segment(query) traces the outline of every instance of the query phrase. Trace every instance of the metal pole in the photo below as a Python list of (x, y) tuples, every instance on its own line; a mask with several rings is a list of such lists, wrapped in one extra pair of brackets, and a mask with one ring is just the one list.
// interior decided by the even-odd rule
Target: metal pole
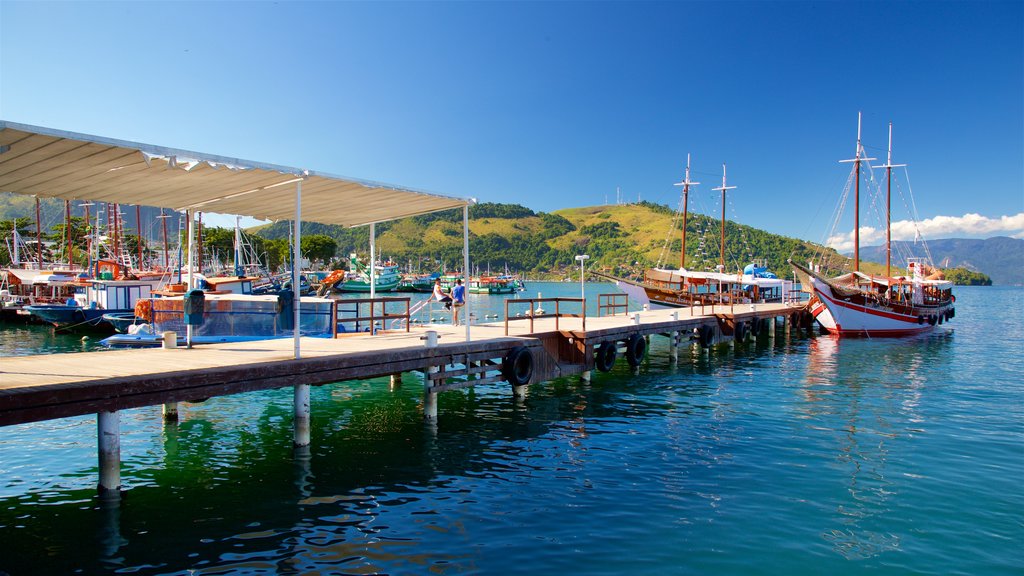
[[(370, 223), (369, 227), (370, 245), (369, 280), (370, 278), (370, 297), (371, 299), (375, 298), (376, 278), (375, 263), (376, 259), (375, 244), (375, 223)], [(371, 302), (371, 317), (373, 314)]]
[(143, 232), (141, 218), (141, 209), (140, 205), (136, 205), (137, 226), (138, 234), (137, 241), (138, 259), (137, 264), (139, 270), (143, 270), (143, 242), (142, 244)]
[(469, 205), (467, 204), (463, 208), (464, 240), (463, 245), (464, 259), (463, 268), (465, 272), (463, 282), (466, 292), (464, 308), (463, 312), (465, 321), (465, 336), (466, 342), (471, 342), (470, 317), (471, 319), (470, 300), (468, 296), (469, 278), (468, 272), (470, 263), (469, 250), (469, 236), (468, 211)]
[(311, 436), (310, 421), (310, 385), (306, 384), (301, 384), (294, 387), (294, 412), (295, 416), (294, 425), (294, 445), (300, 447), (309, 445)]
[[(195, 247), (195, 236), (194, 215), (191, 210), (186, 210), (188, 241), (188, 292), (196, 287), (194, 269)], [(190, 324), (186, 324), (186, 346), (191, 349), (192, 346), (193, 326)]]
[(38, 196), (35, 198), (36, 208), (36, 226), (37, 260), (37, 266), (41, 271), (43, 267), (42, 255), (41, 232), (41, 225), (40, 202)]
[(301, 305), (300, 278), (301, 246), (301, 204), (302, 180), (298, 180), (296, 190), (296, 198), (294, 228), (293, 263), (292, 278), (293, 299), (294, 343), (294, 358), (298, 360), (301, 356), (300, 341), (301, 333), (300, 329)]

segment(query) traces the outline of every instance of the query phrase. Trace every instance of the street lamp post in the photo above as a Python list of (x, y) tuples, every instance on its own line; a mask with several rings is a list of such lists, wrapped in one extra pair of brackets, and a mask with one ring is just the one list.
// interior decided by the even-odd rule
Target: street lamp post
[(585, 260), (589, 259), (589, 255), (584, 254), (582, 255), (576, 255), (575, 258), (580, 264), (581, 276), (581, 299), (585, 299), (584, 274), (584, 270)]

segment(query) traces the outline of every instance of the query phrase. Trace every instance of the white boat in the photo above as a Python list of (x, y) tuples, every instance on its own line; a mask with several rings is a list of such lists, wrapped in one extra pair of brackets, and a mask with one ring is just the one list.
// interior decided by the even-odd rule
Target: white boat
[(897, 276), (891, 276), (891, 232), (888, 227), (891, 216), (891, 168), (902, 166), (892, 164), (891, 125), (889, 131), (889, 151), (885, 166), (887, 177), (886, 199), (887, 259), (885, 276), (867, 274), (860, 271), (859, 246), (859, 209), (861, 165), (874, 159), (865, 157), (861, 141), (861, 124), (858, 116), (857, 151), (853, 163), (853, 179), (855, 190), (854, 270), (829, 279), (818, 266), (810, 263), (806, 266), (791, 262), (803, 285), (811, 287), (812, 295), (808, 310), (827, 332), (841, 336), (860, 336), (877, 337), (913, 335), (927, 332), (955, 316), (952, 282), (945, 280), (941, 272), (925, 263), (923, 258), (908, 258), (908, 274)]

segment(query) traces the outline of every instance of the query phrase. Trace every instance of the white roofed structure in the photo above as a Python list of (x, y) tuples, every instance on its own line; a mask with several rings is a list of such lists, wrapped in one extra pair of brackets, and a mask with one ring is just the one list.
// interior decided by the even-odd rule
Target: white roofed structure
[(0, 191), (67, 200), (85, 200), (240, 215), (269, 220), (293, 220), (295, 216), (294, 194), (296, 182), (302, 180), (302, 204), (305, 220), (352, 227), (475, 204), (473, 199), (449, 197), (385, 184), (331, 175), (308, 170), (32, 126), (0, 120)]
[[(464, 269), (469, 270), (468, 243), (468, 208), (476, 199), (451, 197), (385, 184), (325, 174), (314, 171), (34, 126), (0, 120), (0, 191), (39, 197), (152, 206), (189, 213), (190, 258), (194, 253), (191, 220), (195, 211), (249, 216), (257, 219), (294, 221), (293, 261), (300, 261), (301, 221), (306, 220), (349, 227), (370, 225), (370, 258), (374, 260), (374, 224), (448, 209), (463, 209)], [(300, 297), (295, 290), (294, 325), (299, 327)], [(295, 329), (295, 358), (300, 358), (300, 333)], [(293, 269), (293, 286), (298, 286), (299, 270)], [(466, 322), (466, 340), (470, 340), (470, 326)]]

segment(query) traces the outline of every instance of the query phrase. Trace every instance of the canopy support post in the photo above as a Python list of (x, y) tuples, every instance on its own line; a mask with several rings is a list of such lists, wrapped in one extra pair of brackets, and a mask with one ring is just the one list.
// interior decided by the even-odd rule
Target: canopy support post
[(293, 266), (292, 274), (293, 308), (294, 354), (295, 359), (301, 359), (301, 347), (300, 343), (301, 333), (300, 327), (301, 307), (300, 273), (301, 263), (301, 211), (302, 179), (296, 182), (295, 214), (294, 225)]
[(471, 342), (471, 318), (470, 299), (468, 296), (468, 290), (470, 282), (469, 268), (470, 264), (469, 249), (469, 237), (468, 212), (469, 204), (463, 206), (463, 225), (464, 231), (463, 252), (464, 260), (463, 265), (464, 275), (463, 284), (465, 291), (464, 317), (465, 327), (465, 338), (466, 342)]
[[(195, 236), (194, 213), (192, 210), (186, 210), (188, 241), (188, 264), (187, 268), (188, 276), (188, 286), (186, 292), (187, 293), (194, 289), (196, 285), (194, 272), (195, 252), (196, 247)], [(186, 347), (190, 349), (192, 348), (193, 331), (194, 327), (190, 324), (186, 324)]]

